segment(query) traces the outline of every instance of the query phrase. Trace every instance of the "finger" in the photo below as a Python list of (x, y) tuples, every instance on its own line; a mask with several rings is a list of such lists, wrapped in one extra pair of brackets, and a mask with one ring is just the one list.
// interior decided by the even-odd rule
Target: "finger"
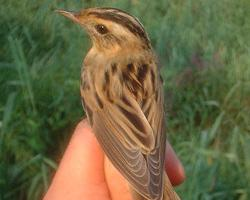
[(70, 142), (62, 159), (51, 185), (44, 199), (63, 200), (70, 199), (68, 200), (77, 199), (101, 199), (99, 198), (106, 200), (110, 199), (107, 186), (105, 182), (104, 169), (104, 155), (89, 126), (86, 121), (84, 121), (79, 123), (74, 132)]
[(111, 199), (114, 200), (132, 200), (131, 194), (129, 189), (129, 185), (125, 178), (121, 175), (119, 171), (115, 168), (108, 158), (105, 155), (105, 163), (104, 161), (105, 169), (106, 180), (110, 193)]
[(176, 186), (182, 183), (185, 179), (185, 172), (182, 164), (175, 153), (172, 147), (171, 148), (171, 144), (167, 141), (166, 148), (166, 156), (165, 165), (165, 169), (170, 181), (173, 186)]

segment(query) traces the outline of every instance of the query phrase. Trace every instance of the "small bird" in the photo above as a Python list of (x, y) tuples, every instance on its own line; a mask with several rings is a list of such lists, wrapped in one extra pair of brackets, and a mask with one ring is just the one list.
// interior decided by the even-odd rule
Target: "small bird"
[(57, 12), (72, 20), (83, 27), (91, 38), (92, 46), (88, 52), (84, 60), (81, 72), (81, 80), (80, 89), (83, 106), (87, 115), (88, 120), (93, 129), (97, 139), (106, 154), (112, 163), (120, 172), (129, 183), (131, 188), (131, 193), (134, 200), (179, 200), (178, 196), (174, 191), (168, 178), (164, 170), (164, 163), (166, 142), (164, 108), (164, 100), (162, 80), (157, 65), (157, 61), (147, 34), (138, 19), (123, 11), (115, 8), (89, 8), (76, 12), (72, 12), (61, 10), (57, 10)]

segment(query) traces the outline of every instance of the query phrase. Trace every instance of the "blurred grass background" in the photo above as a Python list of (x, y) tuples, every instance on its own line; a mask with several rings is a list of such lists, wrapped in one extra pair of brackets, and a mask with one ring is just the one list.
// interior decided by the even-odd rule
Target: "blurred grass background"
[(107, 1), (77, 0), (55, 1), (8, 0), (1, 1), (0, 14), (0, 164), (0, 199), (36, 200), (41, 198), (48, 187), (51, 179), (70, 136), (73, 127), (83, 116), (79, 95), (79, 82), (81, 62), (89, 47), (90, 43), (85, 33), (77, 26), (52, 11), (57, 8), (63, 8), (71, 10), (77, 10), (84, 7), (97, 6), (110, 6), (123, 9), (135, 15), (143, 22), (162, 65), (162, 74), (165, 80), (165, 89), (168, 118), (168, 132), (170, 140), (181, 159), (186, 169), (187, 179), (184, 184), (177, 188), (178, 193), (186, 200), (211, 199), (229, 200), (233, 199), (245, 200), (250, 199), (250, 15), (250, 0), (185, 0), (171, 0), (145, 1), (139, 0)]

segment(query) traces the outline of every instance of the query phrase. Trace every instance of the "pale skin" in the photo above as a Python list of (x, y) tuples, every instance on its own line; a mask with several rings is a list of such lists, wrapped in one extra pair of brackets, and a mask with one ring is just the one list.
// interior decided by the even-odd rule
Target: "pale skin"
[[(91, 128), (85, 119), (77, 125), (68, 146), (60, 163), (58, 169), (48, 190), (43, 200), (86, 200), (84, 199), (93, 200), (132, 200), (127, 182), (113, 166), (103, 152), (97, 141)], [(167, 143), (166, 152), (166, 165), (165, 169), (168, 175), (170, 180), (173, 185), (178, 185), (184, 181), (185, 177), (185, 173), (183, 167), (169, 143)]]

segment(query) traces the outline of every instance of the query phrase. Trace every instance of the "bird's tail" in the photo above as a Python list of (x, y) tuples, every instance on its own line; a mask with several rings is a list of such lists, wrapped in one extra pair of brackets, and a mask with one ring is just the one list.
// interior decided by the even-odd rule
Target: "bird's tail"
[[(166, 173), (164, 179), (164, 187), (163, 198), (158, 200), (181, 200), (177, 194), (174, 190), (173, 186), (172, 186), (168, 177)], [(132, 197), (133, 200), (150, 200), (152, 199), (148, 199), (139, 194), (138, 192), (131, 187), (131, 191)]]

